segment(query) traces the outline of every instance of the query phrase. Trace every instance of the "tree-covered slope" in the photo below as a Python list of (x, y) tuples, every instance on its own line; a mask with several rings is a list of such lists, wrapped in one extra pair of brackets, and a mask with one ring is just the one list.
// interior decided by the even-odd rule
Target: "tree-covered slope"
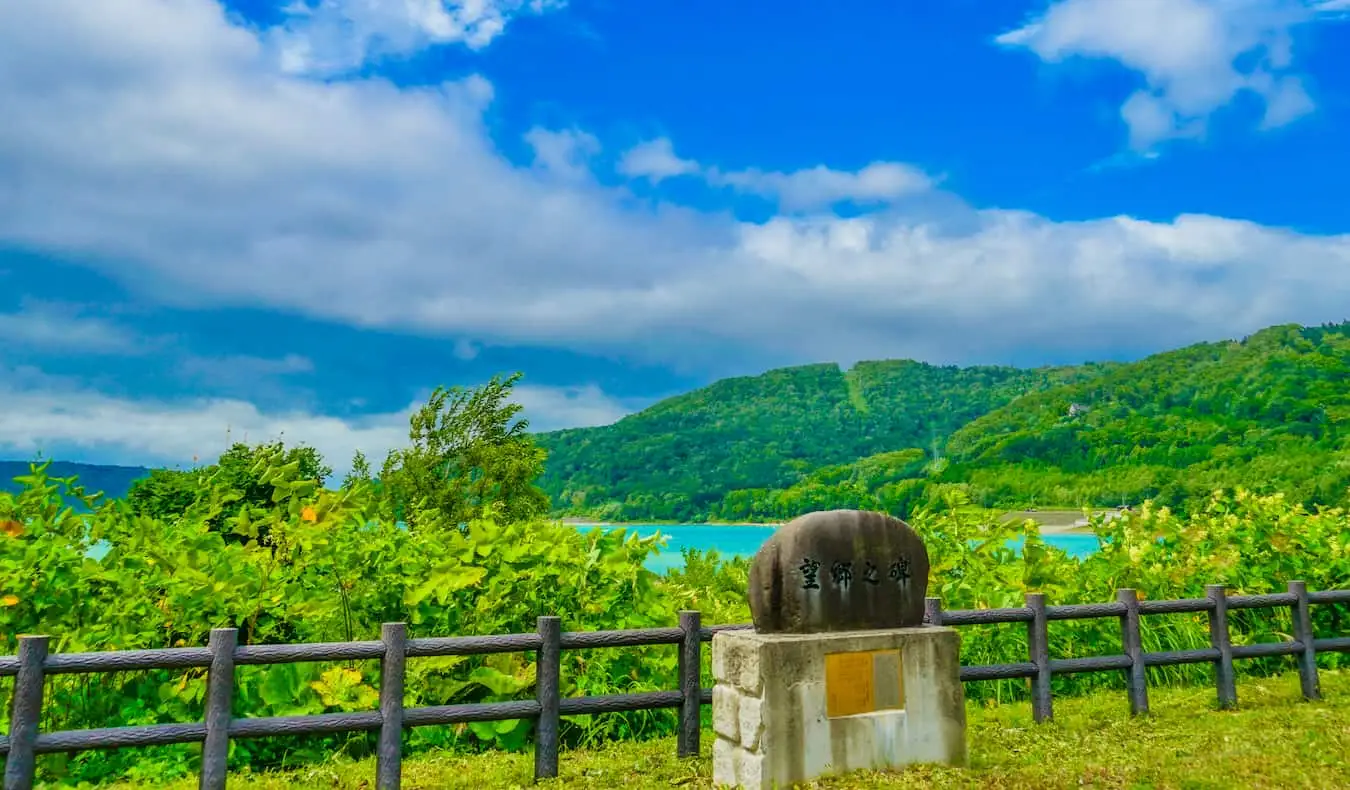
[(828, 507), (864, 507), (906, 513), (956, 487), (976, 503), (992, 507), (1066, 507), (1132, 505), (1148, 498), (1178, 507), (1205, 497), (1216, 488), (1244, 487), (1261, 492), (1282, 492), (1307, 506), (1350, 503), (1350, 323), (1317, 327), (1277, 326), (1239, 340), (1198, 344), (1130, 363), (1032, 371), (1003, 368), (939, 368), (911, 362), (862, 363), (847, 373), (826, 365), (775, 371), (760, 377), (729, 380), (666, 402), (610, 427), (548, 435), (544, 443), (553, 451), (546, 486), (561, 506), (610, 518), (781, 519)]
[(831, 363), (774, 370), (759, 376), (725, 379), (705, 388), (666, 400), (610, 426), (545, 433), (538, 440), (550, 452), (541, 484), (562, 511), (625, 519), (685, 519), (707, 517), (732, 489), (787, 488), (822, 466), (851, 463), (861, 457), (903, 448), (939, 446), (954, 429), (1024, 394), (1094, 377), (1112, 366), (1026, 370), (1003, 367), (940, 367), (909, 361), (860, 362), (847, 372)]
[(1153, 497), (1175, 505), (1215, 488), (1241, 485), (1258, 490), (1280, 491), (1311, 504), (1344, 503), (1350, 479), (1350, 323), (1318, 327), (1280, 326), (1263, 330), (1242, 341), (1198, 344), (1104, 371), (1099, 377), (1028, 395), (970, 422), (952, 435), (946, 447), (953, 464), (941, 476), (947, 482), (967, 482), (976, 499), (998, 504), (1038, 500), (1055, 504), (1107, 504)]
[[(54, 478), (78, 477), (78, 483), (90, 493), (102, 491), (110, 498), (121, 498), (125, 496), (134, 481), (148, 475), (150, 470), (142, 467), (89, 464), (60, 461), (51, 462), (47, 475)], [(0, 491), (16, 492), (22, 487), (13, 479), (30, 473), (30, 461), (0, 461)]]

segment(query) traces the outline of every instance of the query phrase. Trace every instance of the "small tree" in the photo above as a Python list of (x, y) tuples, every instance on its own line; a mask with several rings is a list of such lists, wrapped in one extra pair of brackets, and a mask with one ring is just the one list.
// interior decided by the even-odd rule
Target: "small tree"
[(359, 482), (372, 482), (372, 475), (370, 465), (365, 455), (361, 450), (357, 450), (354, 454), (351, 465), (351, 469), (344, 478), (341, 486), (342, 490), (352, 490)]
[(437, 387), (426, 404), (410, 417), (410, 447), (389, 453), (380, 476), (386, 501), (396, 516), (415, 529), (419, 511), (434, 511), (437, 517), (458, 525), (482, 516), (490, 509), (501, 519), (509, 521), (529, 519), (548, 511), (549, 497), (534, 483), (542, 472), (546, 454), (528, 434), (528, 421), (519, 416), (522, 406), (509, 401), (513, 386), (522, 377), (517, 373), (505, 379), (495, 376), (480, 388)]

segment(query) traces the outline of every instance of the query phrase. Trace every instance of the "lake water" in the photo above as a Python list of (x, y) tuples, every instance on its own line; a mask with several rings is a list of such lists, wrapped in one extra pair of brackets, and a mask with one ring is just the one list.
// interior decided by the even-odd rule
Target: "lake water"
[[(648, 560), (647, 568), (659, 573), (682, 565), (682, 549), (689, 548), (705, 551), (715, 549), (723, 556), (752, 556), (775, 530), (776, 527), (731, 525), (658, 525), (632, 524), (621, 527), (645, 538), (659, 532), (668, 539), (665, 549)], [(1083, 557), (1095, 552), (1099, 547), (1097, 536), (1090, 534), (1060, 534), (1043, 535), (1044, 542), (1077, 557)], [(576, 525), (581, 529), (594, 529), (597, 525)], [(1018, 540), (1013, 547), (1021, 545)]]
[[(683, 565), (682, 549), (689, 548), (705, 551), (714, 549), (724, 557), (751, 557), (777, 528), (769, 526), (722, 525), (657, 525), (631, 524), (620, 527), (648, 538), (658, 532), (667, 538), (665, 549), (650, 557), (646, 565), (651, 570), (660, 574)], [(1097, 536), (1090, 534), (1061, 534), (1043, 535), (1045, 543), (1059, 548), (1076, 557), (1084, 557), (1097, 551), (1099, 546)], [(101, 540), (87, 551), (87, 556), (100, 561), (107, 553), (110, 545)], [(617, 529), (609, 525), (576, 524), (577, 529), (586, 530), (597, 528)], [(1015, 548), (1021, 545), (1019, 540), (1012, 543)]]

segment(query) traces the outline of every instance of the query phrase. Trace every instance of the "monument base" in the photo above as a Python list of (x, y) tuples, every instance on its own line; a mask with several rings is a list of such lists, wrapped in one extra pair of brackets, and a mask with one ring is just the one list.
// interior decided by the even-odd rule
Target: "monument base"
[(712, 641), (714, 748), (714, 785), (750, 788), (781, 788), (825, 775), (863, 769), (884, 770), (919, 762), (964, 765), (966, 756), (964, 692), (959, 677), (959, 636), (953, 628), (928, 627), (807, 634), (762, 634), (751, 631), (718, 632)]

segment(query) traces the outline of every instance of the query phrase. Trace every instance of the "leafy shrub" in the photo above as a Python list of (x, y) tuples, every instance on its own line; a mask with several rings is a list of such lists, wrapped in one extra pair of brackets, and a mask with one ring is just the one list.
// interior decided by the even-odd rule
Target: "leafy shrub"
[[(238, 627), (242, 644), (377, 639), (381, 622), (406, 621), (414, 635), (467, 635), (532, 631), (538, 615), (562, 613), (569, 629), (636, 628), (670, 624), (674, 611), (657, 587), (657, 577), (642, 566), (656, 541), (616, 532), (583, 533), (561, 524), (538, 521), (499, 523), (488, 516), (463, 525), (446, 523), (434, 512), (421, 513), (415, 531), (378, 518), (369, 482), (336, 492), (318, 489), (312, 480), (290, 480), (284, 466), (264, 471), (261, 479), (274, 486), (272, 509), (244, 508), (217, 530), (221, 493), (203, 498), (207, 506), (172, 520), (138, 515), (128, 503), (88, 497), (70, 481), (50, 481), (37, 466), (17, 496), (0, 493), (0, 654), (15, 652), (19, 633), (52, 633), (55, 651), (123, 650), (204, 644), (212, 627)], [(48, 696), (49, 727), (72, 728), (170, 722), (201, 718), (205, 670), (122, 673), (96, 680), (57, 677)], [(372, 708), (377, 695), (378, 666), (302, 664), (240, 669), (236, 716), (291, 715)], [(409, 665), (407, 705), (438, 705), (514, 698), (534, 684), (533, 655), (413, 659)], [(622, 693), (676, 687), (673, 649), (569, 651), (564, 657), (564, 694)], [(360, 753), (370, 748), (370, 737), (242, 741), (233, 746), (232, 763), (262, 768), (297, 759), (315, 759), (338, 748)], [(192, 768), (192, 747), (158, 749), (150, 755), (126, 752), (82, 754), (61, 762), (58, 773), (71, 780), (92, 780), (151, 762), (167, 773)], [(412, 748), (450, 743), (519, 747), (529, 739), (529, 721), (415, 730)], [(563, 734), (568, 741), (640, 735), (669, 727), (669, 712), (569, 719)], [(83, 501), (90, 513), (78, 514), (67, 502)]]

